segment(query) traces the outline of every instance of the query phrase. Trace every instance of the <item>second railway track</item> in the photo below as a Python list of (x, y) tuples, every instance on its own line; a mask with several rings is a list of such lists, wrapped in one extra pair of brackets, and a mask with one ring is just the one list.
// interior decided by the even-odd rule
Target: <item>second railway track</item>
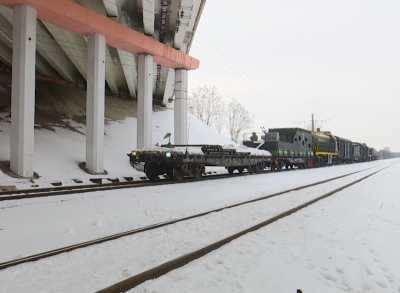
[(128, 236), (137, 234), (167, 226), (193, 219), (203, 217), (210, 214), (257, 202), (265, 200), (292, 192), (301, 190), (333, 181), (363, 172), (369, 170), (370, 168), (360, 170), (333, 177), (308, 184), (299, 186), (278, 192), (269, 194), (249, 200), (239, 202), (187, 216), (173, 219), (138, 228), (133, 229), (99, 238), (51, 250), (0, 263), (0, 270), (19, 265), (24, 263), (41, 260), (53, 256), (91, 246)]
[(184, 266), (208, 254), (221, 248), (225, 245), (250, 233), (272, 224), (280, 220), (288, 217), (322, 200), (332, 196), (371, 177), (379, 173), (389, 167), (386, 167), (370, 173), (362, 177), (352, 181), (337, 188), (335, 188), (312, 199), (302, 203), (292, 208), (286, 210), (272, 217), (266, 219), (238, 232), (228, 236), (185, 254), (169, 260), (125, 279), (110, 286), (97, 291), (99, 293), (109, 293), (126, 292), (148, 281), (158, 278)]

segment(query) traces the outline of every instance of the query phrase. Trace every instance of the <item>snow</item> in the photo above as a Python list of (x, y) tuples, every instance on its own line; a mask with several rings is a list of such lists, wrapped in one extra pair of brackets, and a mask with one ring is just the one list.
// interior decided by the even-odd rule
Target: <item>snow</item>
[[(34, 182), (38, 184), (44, 184), (56, 181), (61, 181), (65, 184), (74, 184), (71, 179), (78, 178), (87, 181), (94, 176), (87, 174), (78, 167), (79, 162), (85, 162), (85, 136), (77, 132), (67, 129), (57, 127), (55, 132), (45, 129), (35, 129), (34, 170), (42, 177)], [(138, 172), (131, 167), (126, 154), (136, 147), (136, 118), (129, 117), (124, 120), (108, 122), (105, 127), (104, 158), (105, 168), (111, 178), (128, 176), (139, 177), (144, 175)], [(230, 140), (205, 125), (193, 116), (189, 114), (189, 143), (194, 144), (231, 144)], [(167, 143), (163, 139), (166, 133), (173, 133), (173, 111), (167, 110), (153, 113), (153, 145)], [(9, 161), (9, 138), (10, 124), (0, 120), (0, 161)], [(11, 178), (0, 171), (0, 185), (19, 185), (28, 189), (32, 183), (28, 180)], [(81, 132), (85, 132), (85, 125), (70, 121), (71, 125), (77, 128)]]
[(400, 164), (379, 174), (313, 206), (271, 225), (232, 242), (221, 249), (154, 281), (149, 281), (131, 292), (295, 292), (299, 287), (305, 292), (400, 292), (400, 271), (398, 246), (400, 241), (400, 204), (398, 198), (398, 180), (400, 173)]
[[(133, 291), (142, 292), (257, 292), (294, 292), (293, 288), (281, 290), (279, 286), (285, 272), (284, 286), (297, 285), (296, 281), (302, 281), (299, 285), (311, 285), (303, 292), (334, 292), (324, 287), (327, 278), (332, 277), (342, 281), (334, 274), (347, 269), (342, 267), (329, 267), (325, 275), (315, 273), (315, 279), (309, 276), (307, 266), (308, 257), (315, 268), (316, 273), (329, 256), (340, 255), (348, 245), (354, 249), (347, 253), (357, 258), (358, 248), (351, 244), (355, 236), (369, 240), (379, 235), (369, 235), (371, 227), (382, 228), (373, 212), (392, 223), (399, 223), (399, 216), (395, 211), (399, 206), (395, 200), (395, 185), (400, 169), (398, 165), (368, 181), (354, 188), (350, 195), (340, 194), (286, 220), (280, 222), (233, 242), (219, 251), (153, 282), (149, 282)], [(208, 182), (200, 182), (94, 193), (89, 196), (65, 196), (0, 203), (0, 225), (1, 261), (89, 239), (203, 211), (346, 173), (371, 167), (375, 170), (392, 162), (381, 161), (368, 163), (233, 178)], [(370, 170), (340, 180), (242, 207), (135, 236), (125, 238), (37, 262), (14, 267), (0, 272), (1, 292), (47, 291), (52, 292), (91, 291), (101, 288), (158, 264), (238, 231), (287, 209), (367, 174)], [(398, 227), (386, 223), (385, 236), (398, 234)], [(374, 194), (365, 196), (367, 190), (381, 191), (382, 183), (387, 187), (379, 198)], [(350, 223), (360, 228), (359, 235), (348, 229)], [(395, 282), (398, 286), (395, 268), (389, 267)], [(384, 251), (374, 246), (381, 262)], [(394, 254), (397, 248), (396, 241), (389, 241)], [(388, 206), (391, 212), (387, 215), (381, 205)], [(332, 249), (327, 256), (321, 247)], [(354, 219), (351, 210), (360, 211)], [(326, 217), (339, 227), (329, 228), (331, 223)], [(359, 254), (357, 261), (362, 263), (363, 259)], [(343, 238), (335, 238), (342, 233)], [(250, 274), (242, 275), (248, 270)]]

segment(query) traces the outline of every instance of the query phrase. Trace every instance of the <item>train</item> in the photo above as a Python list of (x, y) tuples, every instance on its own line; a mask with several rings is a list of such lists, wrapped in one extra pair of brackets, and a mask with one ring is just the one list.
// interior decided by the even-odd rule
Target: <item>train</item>
[(299, 168), (309, 168), (337, 164), (361, 162), (376, 160), (378, 159), (378, 152), (364, 143), (356, 142), (334, 135), (328, 131), (322, 131), (319, 129), (312, 131), (300, 128), (272, 128), (260, 135), (253, 132), (250, 138), (243, 141), (244, 145), (270, 151), (272, 154), (272, 168), (277, 169), (298, 167)]
[(127, 154), (133, 168), (146, 174), (147, 178), (153, 181), (157, 180), (162, 176), (174, 180), (181, 180), (187, 177), (199, 178), (205, 174), (205, 168), (211, 166), (225, 167), (229, 174), (246, 172), (255, 173), (268, 169), (275, 172), (284, 169), (301, 169), (349, 163), (364, 162), (378, 159), (378, 152), (364, 143), (356, 142), (334, 135), (328, 131), (312, 131), (300, 128), (272, 128), (260, 134), (253, 132), (249, 138), (243, 140), (241, 147), (214, 145), (178, 145), (168, 144), (145, 150), (134, 150)]

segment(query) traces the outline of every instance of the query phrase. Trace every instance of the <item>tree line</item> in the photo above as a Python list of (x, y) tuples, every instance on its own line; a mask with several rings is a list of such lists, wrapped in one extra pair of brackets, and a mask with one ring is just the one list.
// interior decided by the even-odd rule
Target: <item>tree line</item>
[(207, 125), (216, 129), (220, 133), (228, 133), (231, 139), (236, 142), (239, 142), (242, 133), (251, 127), (252, 121), (251, 115), (247, 109), (238, 101), (235, 98), (225, 99), (221, 96), (215, 85), (204, 85), (195, 89), (189, 96), (189, 111), (196, 117)]

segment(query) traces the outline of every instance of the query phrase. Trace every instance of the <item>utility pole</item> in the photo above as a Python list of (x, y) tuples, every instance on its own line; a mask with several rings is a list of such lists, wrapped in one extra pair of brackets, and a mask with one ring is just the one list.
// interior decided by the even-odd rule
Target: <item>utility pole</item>
[(315, 123), (314, 114), (311, 114), (311, 128), (312, 132), (315, 132)]

